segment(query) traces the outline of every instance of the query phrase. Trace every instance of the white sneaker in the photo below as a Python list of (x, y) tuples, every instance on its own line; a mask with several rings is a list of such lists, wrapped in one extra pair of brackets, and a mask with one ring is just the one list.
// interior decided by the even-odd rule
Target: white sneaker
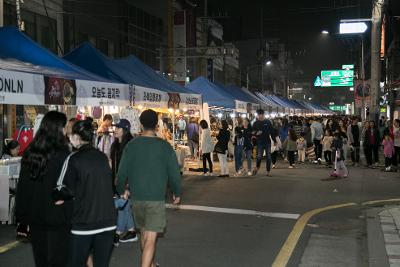
[(248, 171), (247, 174), (248, 176), (252, 176), (253, 175), (252, 171)]
[(290, 166), (287, 168), (292, 169), (294, 168), (294, 166)]
[(274, 165), (273, 163), (272, 168), (275, 169), (276, 167), (275, 163)]

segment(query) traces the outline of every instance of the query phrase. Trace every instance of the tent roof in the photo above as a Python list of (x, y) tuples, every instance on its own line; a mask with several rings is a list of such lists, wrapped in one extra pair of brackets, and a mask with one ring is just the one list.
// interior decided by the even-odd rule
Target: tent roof
[(207, 103), (211, 106), (221, 107), (229, 109), (235, 109), (235, 101), (234, 97), (223, 90), (205, 78), (201, 76), (194, 80), (189, 84), (185, 87), (197, 93), (202, 94), (203, 98), (203, 101)]
[(2, 60), (0, 66), (1, 69), (25, 72), (39, 74), (50, 75), (70, 79), (77, 79), (103, 81), (107, 82), (110, 81), (106, 79), (89, 72), (64, 60), (38, 44), (14, 27), (1, 27), (0, 30), (0, 41), (0, 57)]
[(176, 83), (165, 78), (160, 75), (150, 67), (135, 57), (131, 56), (121, 59), (111, 59), (99, 51), (89, 43), (85, 42), (71, 52), (64, 56), (65, 59), (81, 67), (99, 75), (118, 82), (129, 83), (166, 92), (187, 93), (192, 93)]
[(229, 94), (236, 100), (252, 103), (258, 103), (248, 95), (244, 93), (241, 89), (233, 85), (227, 86), (219, 82), (215, 81), (214, 84), (222, 90)]

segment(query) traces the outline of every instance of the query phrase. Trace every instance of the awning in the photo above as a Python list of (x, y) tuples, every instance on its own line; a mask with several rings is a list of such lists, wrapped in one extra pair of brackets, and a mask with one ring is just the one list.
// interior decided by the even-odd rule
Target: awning
[(234, 110), (236, 106), (234, 97), (223, 90), (205, 78), (203, 77), (199, 77), (194, 80), (189, 84), (185, 87), (203, 96), (203, 102), (207, 103), (211, 107), (216, 107)]
[(48, 50), (36, 43), (23, 33), (14, 27), (2, 27), (0, 30), (0, 67), (0, 103), (7, 104), (38, 105), (78, 105), (82, 102), (86, 102), (88, 98), (92, 98), (104, 103), (113, 104), (129, 104), (129, 99), (128, 86), (124, 84), (116, 83), (87, 71), (57, 56)]

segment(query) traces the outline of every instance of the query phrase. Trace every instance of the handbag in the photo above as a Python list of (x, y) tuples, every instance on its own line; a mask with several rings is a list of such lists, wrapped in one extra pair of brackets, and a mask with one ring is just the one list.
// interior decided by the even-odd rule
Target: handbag
[(69, 155), (65, 160), (59, 177), (57, 183), (56, 187), (53, 189), (52, 194), (52, 198), (57, 201), (59, 200), (63, 200), (65, 201), (73, 199), (74, 195), (72, 191), (67, 187), (63, 184), (63, 181), (68, 167), (69, 161), (72, 155), (73, 155), (77, 152), (74, 152)]

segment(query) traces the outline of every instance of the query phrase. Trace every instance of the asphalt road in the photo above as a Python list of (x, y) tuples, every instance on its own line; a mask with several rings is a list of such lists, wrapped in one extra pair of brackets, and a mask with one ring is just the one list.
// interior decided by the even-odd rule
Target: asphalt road
[[(213, 266), (217, 267), (230, 266), (245, 267), (260, 266), (271, 266), (297, 221), (290, 216), (300, 215), (314, 209), (342, 203), (357, 203), (355, 206), (323, 212), (313, 217), (305, 228), (297, 245), (289, 260), (288, 266), (365, 266), (367, 256), (365, 245), (365, 223), (363, 201), (399, 198), (400, 173), (386, 173), (377, 169), (355, 168), (349, 167), (350, 173), (349, 178), (335, 181), (320, 181), (329, 176), (330, 170), (323, 166), (313, 165), (302, 165), (295, 169), (287, 169), (287, 163), (280, 162), (277, 169), (273, 170), (271, 178), (261, 174), (255, 177), (223, 178), (205, 177), (192, 174), (184, 178), (184, 189), (183, 204), (200, 206), (208, 211), (168, 209), (168, 230), (160, 240), (158, 246), (157, 261), (163, 266)], [(29, 244), (23, 244), (0, 255), (0, 266), (34, 266)], [(139, 266), (139, 248), (137, 243), (128, 243), (114, 249), (110, 266)], [(13, 233), (10, 227), (0, 226), (0, 246), (12, 240)], [(220, 208), (240, 209), (237, 213), (246, 213), (242, 210), (266, 212), (262, 215), (232, 214), (230, 209), (220, 213), (214, 212), (213, 207)]]

